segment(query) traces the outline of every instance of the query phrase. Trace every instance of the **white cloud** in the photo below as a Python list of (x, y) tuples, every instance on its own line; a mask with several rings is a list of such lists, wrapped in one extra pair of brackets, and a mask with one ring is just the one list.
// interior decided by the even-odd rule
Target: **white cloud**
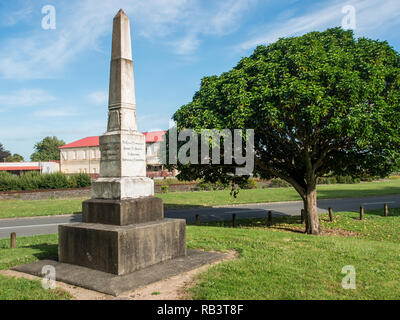
[(0, 106), (4, 108), (17, 107), (30, 107), (44, 104), (55, 100), (55, 97), (43, 90), (39, 89), (21, 89), (14, 92), (0, 94)]
[(66, 64), (83, 51), (101, 48), (98, 41), (111, 33), (113, 15), (122, 7), (130, 18), (133, 32), (133, 38), (140, 36), (152, 41), (157, 41), (172, 48), (178, 54), (192, 54), (200, 45), (202, 35), (209, 35), (220, 36), (236, 31), (240, 23), (240, 19), (249, 7), (258, 0), (224, 0), (208, 3), (206, 9), (202, 0), (156, 0), (140, 1), (124, 0), (108, 1), (88, 0), (62, 2), (56, 5), (56, 30), (40, 30), (18, 38), (7, 39), (0, 45), (2, 49), (0, 53), (0, 75), (8, 79), (34, 79), (53, 78), (63, 71)]
[(108, 101), (108, 92), (106, 91), (97, 91), (90, 93), (88, 96), (88, 100), (97, 105), (107, 105)]
[(34, 112), (34, 115), (41, 118), (49, 118), (68, 117), (77, 115), (76, 113), (65, 109), (42, 109), (44, 110), (39, 110)]
[(16, 24), (22, 20), (26, 19), (30, 18), (29, 17), (32, 13), (32, 8), (31, 4), (26, 5), (25, 3), (25, 7), (19, 10), (18, 10), (11, 12), (3, 12), (2, 16), (1, 17), (1, 24), (4, 26), (8, 27), (16, 25)]
[(262, 28), (262, 32), (247, 41), (240, 43), (236, 48), (240, 50), (246, 50), (251, 49), (260, 44), (265, 44), (272, 43), (282, 37), (295, 36), (316, 30), (323, 30), (329, 27), (340, 26), (343, 18), (342, 8), (346, 5), (353, 5), (356, 10), (356, 18), (357, 24), (355, 32), (356, 35), (378, 36), (387, 28), (400, 23), (400, 1), (396, 0), (386, 0), (383, 4), (381, 0), (354, 0), (349, 2), (337, 1), (331, 1), (318, 4), (313, 11), (299, 16), (267, 25)]

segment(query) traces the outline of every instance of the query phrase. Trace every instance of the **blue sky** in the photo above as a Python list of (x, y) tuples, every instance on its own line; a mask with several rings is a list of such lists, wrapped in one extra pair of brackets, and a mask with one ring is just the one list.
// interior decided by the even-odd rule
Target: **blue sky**
[[(68, 143), (84, 137), (103, 134), (106, 126), (108, 83), (111, 43), (112, 19), (121, 7), (130, 17), (135, 77), (138, 124), (141, 131), (167, 129), (172, 115), (181, 105), (188, 103), (199, 86), (202, 77), (230, 70), (242, 57), (250, 55), (257, 45), (274, 42), (280, 37), (299, 35), (315, 30), (324, 30), (329, 27), (341, 26), (343, 17), (342, 8), (347, 5), (354, 5), (356, 16), (355, 35), (388, 41), (396, 50), (400, 52), (400, 0), (313, 1), (309, 0), (120, 0), (17, 1), (0, 0), (0, 142), (13, 153), (18, 153), (28, 159), (33, 150), (34, 143), (49, 135), (54, 135)], [(42, 25), (42, 8), (46, 5), (53, 5), (56, 10), (56, 29), (43, 30)]]

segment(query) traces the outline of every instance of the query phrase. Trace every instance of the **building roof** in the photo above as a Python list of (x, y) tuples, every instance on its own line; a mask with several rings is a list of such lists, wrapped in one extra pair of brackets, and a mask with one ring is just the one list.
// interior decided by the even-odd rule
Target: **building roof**
[[(99, 146), (99, 136), (93, 136), (91, 137), (87, 137), (73, 142), (60, 147), (59, 146), (60, 149), (69, 148), (89, 147), (94, 146)], [(163, 140), (163, 137), (166, 132), (167, 131), (154, 131), (152, 132), (144, 132), (143, 135), (144, 135), (146, 139), (146, 143), (158, 142)]]
[(60, 149), (67, 148), (89, 147), (92, 146), (99, 146), (99, 136), (93, 136), (91, 137), (87, 137), (73, 142), (60, 147), (59, 147)]
[(0, 166), (0, 171), (27, 171), (36, 170), (40, 170), (40, 167), (38, 166), (24, 166), (26, 167), (20, 166)]

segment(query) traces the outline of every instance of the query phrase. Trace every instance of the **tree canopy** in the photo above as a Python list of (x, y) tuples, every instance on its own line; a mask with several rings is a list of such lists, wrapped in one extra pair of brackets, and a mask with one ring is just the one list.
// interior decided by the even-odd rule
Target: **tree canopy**
[(0, 143), (0, 162), (4, 162), (7, 157), (11, 155), (10, 151), (6, 150), (5, 150), (4, 146)]
[[(200, 88), (193, 97), (193, 101), (181, 107), (173, 116), (179, 130), (186, 128), (250, 128), (255, 130), (255, 174), (263, 178), (279, 177), (290, 183), (304, 200), (306, 228), (307, 233), (319, 234), (320, 229), (316, 205), (316, 179), (327, 174), (344, 174), (356, 176), (366, 174), (384, 176), (398, 168), (400, 147), (400, 56), (386, 41), (377, 41), (364, 38), (355, 39), (352, 30), (345, 31), (340, 28), (333, 28), (322, 32), (312, 32), (299, 37), (283, 38), (267, 46), (258, 46), (250, 57), (243, 58), (233, 69), (218, 76), (206, 77), (202, 79)], [(178, 165), (182, 178), (231, 179), (232, 167), (220, 165)]]
[(20, 155), (15, 153), (15, 154), (9, 156), (5, 158), (5, 162), (23, 162), (24, 160), (23, 156)]
[(59, 147), (65, 145), (65, 143), (63, 140), (59, 140), (57, 137), (53, 136), (54, 137), (47, 136), (41, 141), (36, 143), (34, 147), (35, 151), (31, 156), (31, 160), (34, 161), (41, 161), (60, 160), (60, 154)]

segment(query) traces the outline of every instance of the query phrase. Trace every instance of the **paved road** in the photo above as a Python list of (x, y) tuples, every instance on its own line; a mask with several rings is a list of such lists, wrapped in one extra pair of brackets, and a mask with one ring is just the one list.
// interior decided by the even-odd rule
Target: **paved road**
[[(189, 224), (195, 221), (195, 215), (199, 213), (201, 221), (217, 221), (230, 220), (235, 212), (238, 218), (250, 218), (265, 217), (268, 210), (272, 211), (273, 215), (299, 215), (303, 205), (301, 201), (287, 202), (260, 204), (251, 204), (230, 206), (206, 208), (185, 209), (175, 210), (165, 210), (165, 217), (170, 218), (185, 218)], [(11, 232), (16, 232), (18, 236), (28, 236), (40, 234), (52, 234), (57, 232), (59, 224), (72, 223), (81, 221), (81, 215), (72, 215), (68, 216), (59, 216), (28, 218), (10, 219), (0, 219), (0, 238), (8, 238)], [(383, 208), (383, 203), (388, 203), (389, 208), (400, 208), (400, 195), (357, 198), (318, 200), (318, 209), (319, 213), (326, 213), (330, 206), (335, 211), (358, 211), (361, 204), (366, 210)]]

